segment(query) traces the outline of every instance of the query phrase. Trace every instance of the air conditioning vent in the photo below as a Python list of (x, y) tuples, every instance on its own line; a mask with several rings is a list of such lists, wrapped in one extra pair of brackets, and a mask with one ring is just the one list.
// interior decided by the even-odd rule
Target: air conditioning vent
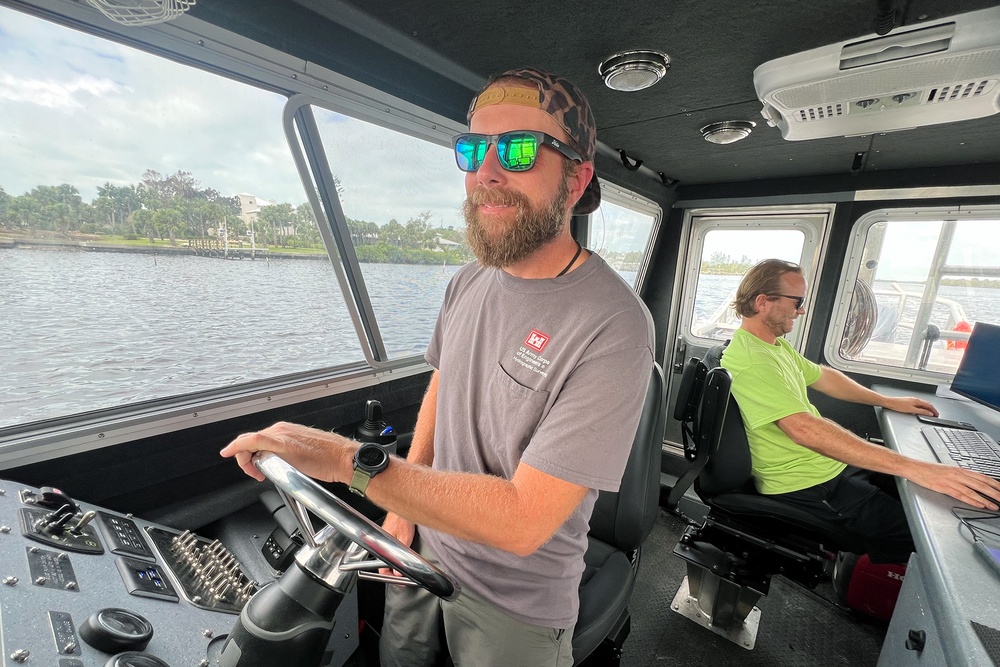
[(988, 79), (980, 81), (975, 81), (944, 86), (939, 89), (932, 89), (928, 97), (928, 103), (936, 103), (962, 100), (971, 97), (977, 97), (983, 95), (991, 83)]
[(1000, 111), (1000, 6), (950, 17), (935, 25), (900, 29), (884, 37), (872, 36), (784, 57), (761, 65), (754, 71), (754, 84), (764, 108), (762, 114), (772, 126), (779, 127), (785, 139), (795, 140), (885, 132), (988, 116)]
[(841, 116), (847, 113), (845, 106), (841, 103), (836, 103), (838, 104), (813, 107), (798, 110), (797, 114), (800, 121), (805, 122), (820, 120), (836, 116)]

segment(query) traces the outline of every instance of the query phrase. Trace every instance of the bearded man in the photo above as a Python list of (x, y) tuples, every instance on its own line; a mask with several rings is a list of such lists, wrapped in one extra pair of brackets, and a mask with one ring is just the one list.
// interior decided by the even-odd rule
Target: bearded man
[[(406, 461), (396, 458), (366, 485), (364, 494), (389, 512), (383, 527), (462, 583), (461, 597), (447, 603), (418, 588), (388, 587), (380, 651), (382, 665), (432, 665), (447, 650), (458, 665), (572, 665), (572, 632), (577, 618), (589, 519), (599, 490), (617, 491), (639, 419), (653, 361), (653, 326), (648, 312), (631, 288), (599, 257), (583, 249), (571, 234), (570, 216), (590, 214), (601, 202), (594, 166), (596, 126), (585, 96), (568, 80), (536, 69), (518, 69), (490, 80), (469, 107), (470, 132), (454, 138), (456, 161), (465, 174), (467, 238), (478, 260), (460, 269), (451, 281), (425, 358), (434, 368)], [(251, 476), (262, 478), (249, 461), (253, 452), (269, 449), (316, 478), (349, 483), (358, 444), (340, 436), (280, 423), (260, 433), (241, 436), (221, 452), (236, 459)]]

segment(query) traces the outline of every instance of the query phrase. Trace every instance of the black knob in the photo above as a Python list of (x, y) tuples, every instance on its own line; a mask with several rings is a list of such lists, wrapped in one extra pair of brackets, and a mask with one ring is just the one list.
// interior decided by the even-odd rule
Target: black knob
[(905, 647), (909, 650), (915, 651), (919, 653), (924, 649), (926, 641), (926, 633), (922, 630), (916, 630), (910, 629), (908, 632), (908, 637), (905, 643)]
[(68, 505), (74, 515), (79, 512), (79, 508), (75, 502), (66, 494), (60, 490), (53, 487), (40, 487), (38, 495), (34, 497), (33, 504), (52, 510), (61, 509), (64, 505)]
[[(116, 654), (125, 651), (134, 652), (144, 650), (152, 638), (153, 628), (145, 618), (134, 612), (117, 608), (106, 608), (91, 614), (79, 628), (79, 635), (87, 644), (100, 651), (111, 654)], [(133, 663), (123, 662), (122, 667)], [(136, 667), (147, 663), (135, 663)], [(160, 663), (148, 663), (155, 666)]]
[(141, 652), (129, 651), (113, 656), (105, 665), (105, 667), (169, 667), (168, 664), (159, 658), (151, 654)]

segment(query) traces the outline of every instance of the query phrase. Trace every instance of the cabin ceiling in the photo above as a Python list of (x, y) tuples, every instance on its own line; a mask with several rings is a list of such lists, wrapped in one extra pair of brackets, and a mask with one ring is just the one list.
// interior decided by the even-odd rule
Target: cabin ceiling
[[(857, 152), (866, 152), (864, 172), (1000, 162), (1000, 114), (981, 119), (885, 134), (791, 142), (763, 122), (752, 79), (755, 67), (774, 58), (873, 33), (879, 0), (812, 0), (796, 2), (765, 0), (676, 0), (672, 2), (610, 2), (606, 0), (469, 1), (465, 0), (294, 0), (303, 14), (300, 22), (316, 32), (312, 45), (299, 44), (299, 54), (345, 72), (419, 103), (426, 92), (417, 92), (416, 71), (423, 68), (439, 78), (435, 111), (462, 120), (473, 91), (485, 77), (511, 67), (533, 65), (565, 75), (581, 87), (590, 100), (598, 123), (598, 140), (685, 185), (793, 177), (849, 174)], [(600, 61), (617, 51), (640, 48), (662, 50), (671, 56), (671, 67), (662, 81), (645, 90), (623, 94), (606, 88), (596, 70)], [(996, 0), (896, 0), (904, 25), (915, 25), (946, 16), (995, 6)], [(714, 145), (703, 140), (698, 128), (721, 120), (752, 120), (758, 124), (749, 138), (731, 145)], [(335, 54), (343, 26), (371, 41), (353, 45), (353, 53), (388, 51), (384, 72), (369, 73), (348, 53)], [(277, 27), (263, 27), (259, 15), (257, 21), (231, 21), (228, 27), (295, 53), (295, 40), (278, 36)], [(246, 13), (249, 6), (274, 12), (274, 3), (247, 1), (231, 5), (230, 14)], [(198, 2), (192, 13), (212, 20), (212, 5), (225, 0)], [(393, 75), (393, 63), (407, 63), (404, 75)], [(323, 55), (325, 38), (331, 53)]]

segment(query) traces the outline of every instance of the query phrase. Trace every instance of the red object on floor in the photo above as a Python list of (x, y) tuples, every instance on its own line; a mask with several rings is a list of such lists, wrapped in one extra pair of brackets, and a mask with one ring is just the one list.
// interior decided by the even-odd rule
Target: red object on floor
[(873, 564), (867, 555), (861, 555), (851, 573), (846, 595), (847, 604), (854, 610), (888, 622), (892, 615), (906, 571), (906, 564)]

